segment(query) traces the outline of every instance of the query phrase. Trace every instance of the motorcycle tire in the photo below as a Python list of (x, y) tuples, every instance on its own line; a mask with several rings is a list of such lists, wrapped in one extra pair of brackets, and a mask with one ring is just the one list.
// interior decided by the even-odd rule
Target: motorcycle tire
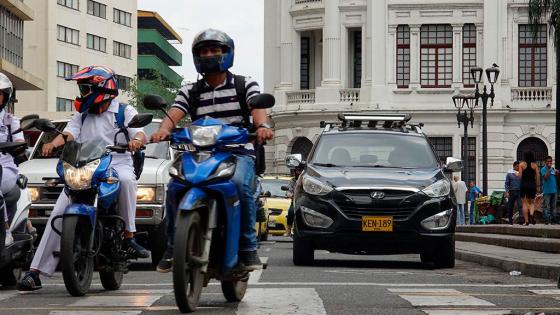
[(201, 225), (200, 216), (198, 212), (190, 212), (186, 213), (181, 213), (177, 216), (173, 260), (173, 281), (175, 298), (177, 306), (182, 313), (187, 313), (194, 312), (198, 305), (200, 298), (204, 280), (201, 271), (201, 266), (197, 266), (188, 260), (190, 256), (201, 257), (203, 249), (203, 237), (205, 233), (204, 229)]
[(87, 253), (91, 234), (91, 227), (86, 217), (72, 216), (68, 216), (63, 218), (60, 252), (60, 259), (63, 278), (66, 289), (73, 296), (83, 296), (88, 292), (92, 281), (94, 265), (94, 259)]
[(118, 290), (122, 284), (124, 273), (122, 272), (99, 272), (100, 278), (101, 283), (104, 289), (111, 291)]
[(221, 286), (222, 292), (224, 296), (228, 302), (240, 302), (243, 298), (246, 292), (248, 285), (248, 280), (232, 280), (230, 281), (221, 281)]

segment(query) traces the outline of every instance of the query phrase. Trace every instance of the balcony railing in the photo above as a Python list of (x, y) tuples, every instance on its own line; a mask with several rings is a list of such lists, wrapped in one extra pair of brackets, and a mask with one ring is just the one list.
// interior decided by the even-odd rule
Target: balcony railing
[(511, 89), (512, 93), (512, 101), (519, 104), (535, 105), (546, 104), (552, 102), (552, 88), (548, 87), (517, 87)]
[(358, 103), (360, 100), (360, 89), (342, 89), (339, 91), (340, 97), (340, 102), (343, 103)]
[(313, 104), (315, 103), (315, 90), (306, 90), (304, 91), (297, 91), (287, 92), (287, 104), (290, 105)]
[(295, 0), (295, 4), (313, 3), (316, 2), (322, 2), (322, 0)]

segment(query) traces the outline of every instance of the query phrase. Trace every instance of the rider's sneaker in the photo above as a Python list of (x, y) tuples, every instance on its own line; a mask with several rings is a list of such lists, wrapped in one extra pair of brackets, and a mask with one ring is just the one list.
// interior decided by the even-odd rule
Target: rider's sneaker
[(140, 245), (138, 244), (134, 238), (130, 238), (125, 240), (125, 244), (124, 249), (127, 254), (127, 257), (132, 259), (137, 258), (148, 258), (149, 256), (149, 251), (144, 248)]
[(161, 273), (167, 273), (173, 270), (173, 248), (169, 247), (168, 246), (162, 258), (159, 262), (157, 267), (156, 270)]
[(19, 291), (32, 291), (37, 290), (42, 288), (42, 285), (39, 277), (39, 273), (35, 271), (28, 271), (21, 280), (17, 283), (16, 288)]
[(239, 254), (240, 265), (242, 269), (246, 271), (250, 271), (259, 270), (263, 268), (263, 265), (258, 255), (256, 250), (252, 250), (254, 251), (240, 251)]

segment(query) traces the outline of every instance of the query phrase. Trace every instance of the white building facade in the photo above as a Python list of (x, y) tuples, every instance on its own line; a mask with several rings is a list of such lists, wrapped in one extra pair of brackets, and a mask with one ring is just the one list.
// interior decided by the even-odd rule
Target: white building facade
[[(501, 73), (495, 86), (496, 96), (493, 106), (488, 105), (488, 190), (503, 189), (505, 174), (511, 167), (513, 161), (520, 158), (523, 152), (532, 150), (540, 160), (547, 155), (554, 156), (555, 126), (555, 57), (551, 39), (545, 24), (538, 30), (536, 40), (528, 26), (528, 0), (433, 0), (429, 1), (395, 0), (266, 0), (265, 5), (265, 88), (276, 96), (277, 103), (272, 112), (276, 127), (276, 136), (267, 153), (268, 172), (288, 172), (283, 163), (287, 153), (307, 153), (320, 131), (320, 120), (335, 120), (338, 112), (407, 112), (412, 114), (414, 122), (425, 123), (424, 129), (441, 158), (462, 156), (463, 127), (459, 128), (452, 96), (460, 93), (469, 94), (474, 92), (474, 85), (470, 75), (470, 67), (486, 68), (498, 63)], [(469, 178), (482, 185), (482, 103), (475, 111), (474, 127), (469, 129)]]
[[(74, 110), (73, 101), (78, 94), (75, 82), (68, 82), (63, 79), (83, 67), (91, 65), (107, 65), (119, 75), (119, 88), (125, 89), (137, 72), (137, 0), (26, 0), (26, 4), (35, 11), (35, 20), (25, 25), (26, 40), (24, 50), (26, 66), (45, 82), (44, 90), (39, 92), (18, 92), (18, 103), (15, 109), (16, 115), (24, 115), (30, 113), (37, 113), (42, 117), (57, 119), (70, 117)], [(118, 100), (128, 102), (128, 96), (121, 90)]]

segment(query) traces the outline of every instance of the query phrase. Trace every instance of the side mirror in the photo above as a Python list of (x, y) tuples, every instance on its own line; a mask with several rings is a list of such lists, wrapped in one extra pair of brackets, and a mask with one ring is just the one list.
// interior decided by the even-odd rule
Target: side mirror
[(301, 166), (303, 163), (303, 158), (301, 154), (290, 154), (292, 155), (288, 155), (285, 160), (285, 164), (288, 168), (293, 169), (294, 169)]
[(254, 96), (250, 101), (250, 105), (252, 108), (265, 109), (273, 107), (275, 103), (275, 99), (273, 95), (265, 93), (264, 93)]
[(463, 162), (462, 160), (451, 157), (449, 157), (446, 159), (446, 163), (444, 171), (447, 172), (458, 172), (462, 171), (463, 167)]
[(266, 191), (262, 193), (261, 196), (267, 198), (271, 197), (271, 193), (270, 191)]
[(284, 185), (282, 187), (281, 185), (281, 190), (284, 191), (289, 191), (290, 188), (288, 186)]
[(36, 121), (35, 119), (34, 127), (41, 131), (46, 132), (57, 132), (56, 126), (49, 120), (47, 119), (37, 119)]
[(19, 120), (22, 122), (23, 122), (27, 120), (32, 120), (39, 119), (39, 115), (35, 114), (32, 114), (24, 116)]
[(162, 97), (158, 95), (152, 94), (154, 95), (146, 95), (143, 100), (143, 105), (146, 109), (155, 110), (164, 110), (167, 105), (167, 104), (166, 100)]
[(151, 123), (153, 118), (153, 115), (148, 113), (141, 113), (136, 115), (130, 120), (130, 121), (128, 125), (129, 128), (140, 128), (145, 126)]
[(21, 120), (20, 126), (20, 130), (28, 130), (32, 129), (35, 125), (36, 121), (40, 118), (36, 117), (38, 118), (30, 118), (23, 120)]

